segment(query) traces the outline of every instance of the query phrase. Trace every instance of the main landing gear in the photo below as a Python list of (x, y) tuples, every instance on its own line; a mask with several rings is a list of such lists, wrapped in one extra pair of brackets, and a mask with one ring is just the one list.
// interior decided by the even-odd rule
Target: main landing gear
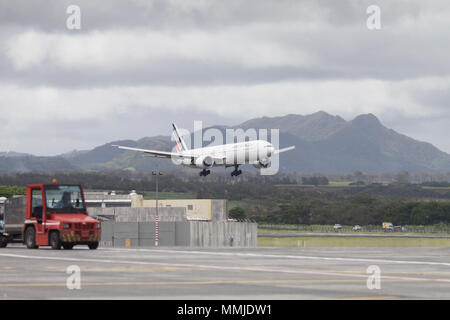
[(210, 170), (203, 169), (199, 174), (201, 176), (206, 176), (210, 174)]
[(231, 176), (237, 176), (241, 174), (242, 174), (242, 170), (238, 170), (239, 166), (237, 165), (235, 165), (235, 169), (231, 174)]

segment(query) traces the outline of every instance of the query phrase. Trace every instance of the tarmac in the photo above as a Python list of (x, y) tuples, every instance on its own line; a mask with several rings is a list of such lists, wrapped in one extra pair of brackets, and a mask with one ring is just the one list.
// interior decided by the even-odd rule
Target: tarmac
[[(0, 299), (151, 299), (192, 300), (212, 299), (229, 300), (251, 299), (262, 300), (291, 299), (344, 299), (355, 300), (414, 299), (450, 299), (450, 249), (446, 248), (259, 248), (229, 248), (217, 249), (166, 247), (139, 249), (100, 248), (96, 250), (88, 250), (82, 246), (69, 250), (52, 250), (46, 247), (31, 251), (18, 243), (0, 249)], [(79, 267), (80, 272), (71, 273)]]

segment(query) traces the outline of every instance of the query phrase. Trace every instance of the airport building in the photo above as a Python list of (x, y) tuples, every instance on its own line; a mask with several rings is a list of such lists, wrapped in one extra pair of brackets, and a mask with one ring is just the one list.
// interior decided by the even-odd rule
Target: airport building
[(85, 192), (85, 200), (87, 208), (98, 207), (104, 208), (111, 207), (131, 207), (132, 205), (133, 198), (140, 196), (133, 191), (129, 194), (116, 194), (114, 190), (110, 192)]
[[(169, 199), (167, 200), (158, 200), (158, 207), (160, 208), (181, 207), (186, 209), (186, 216), (187, 220), (209, 221), (214, 220), (226, 219), (227, 215), (227, 203), (225, 200), (209, 199)], [(156, 208), (156, 200), (144, 200), (141, 198), (135, 197), (132, 203), (132, 207), (149, 207)]]
[(228, 205), (227, 200), (219, 199), (180, 199), (158, 200), (158, 210), (156, 210), (156, 200), (144, 200), (142, 196), (133, 192), (127, 195), (104, 194), (103, 197), (99, 194), (86, 193), (86, 199), (89, 215), (103, 220), (101, 245), (105, 246), (124, 247), (150, 247), (155, 245), (156, 231), (156, 217), (158, 213), (158, 237), (160, 246), (211, 247), (257, 247), (257, 224), (253, 222), (241, 222), (228, 219)]
[[(182, 207), (186, 209), (186, 219), (189, 220), (208, 221), (215, 220), (225, 220), (227, 216), (227, 204), (225, 200), (209, 199), (163, 199), (158, 201), (158, 208)], [(115, 191), (107, 192), (85, 192), (85, 200), (88, 208), (116, 208), (123, 207), (127, 208), (132, 207), (156, 207), (156, 200), (144, 200), (142, 195), (138, 194), (134, 190), (127, 194), (116, 194)]]

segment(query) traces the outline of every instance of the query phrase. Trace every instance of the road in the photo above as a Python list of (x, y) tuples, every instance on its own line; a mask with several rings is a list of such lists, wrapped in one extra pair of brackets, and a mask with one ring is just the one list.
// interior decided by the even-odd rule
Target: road
[[(450, 257), (448, 249), (440, 248), (262, 248), (240, 249), (236, 248), (218, 249), (180, 248), (176, 247), (140, 249), (99, 248), (95, 250), (80, 249), (55, 251), (48, 249), (29, 250), (19, 244), (0, 249), (0, 299), (237, 299), (259, 299), (263, 300), (284, 299), (450, 299)], [(80, 289), (68, 289), (66, 281), (71, 275), (66, 272), (70, 265), (78, 266), (80, 270)], [(367, 285), (368, 276), (367, 268), (374, 265), (380, 269), (380, 289), (369, 289)]]

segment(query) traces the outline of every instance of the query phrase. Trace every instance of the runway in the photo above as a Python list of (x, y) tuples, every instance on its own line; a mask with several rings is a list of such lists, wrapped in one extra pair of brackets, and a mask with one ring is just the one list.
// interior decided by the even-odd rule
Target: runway
[[(100, 248), (96, 250), (77, 249), (56, 251), (48, 249), (29, 250), (19, 245), (0, 249), (0, 299), (214, 299), (256, 299), (260, 300), (293, 299), (450, 299), (450, 250), (443, 248), (298, 248), (206, 249), (169, 247), (165, 248), (134, 249)], [(80, 266), (80, 289), (68, 289), (66, 282), (68, 277), (67, 268), (72, 265)], [(369, 289), (367, 267), (377, 265), (380, 271), (380, 289)]]

